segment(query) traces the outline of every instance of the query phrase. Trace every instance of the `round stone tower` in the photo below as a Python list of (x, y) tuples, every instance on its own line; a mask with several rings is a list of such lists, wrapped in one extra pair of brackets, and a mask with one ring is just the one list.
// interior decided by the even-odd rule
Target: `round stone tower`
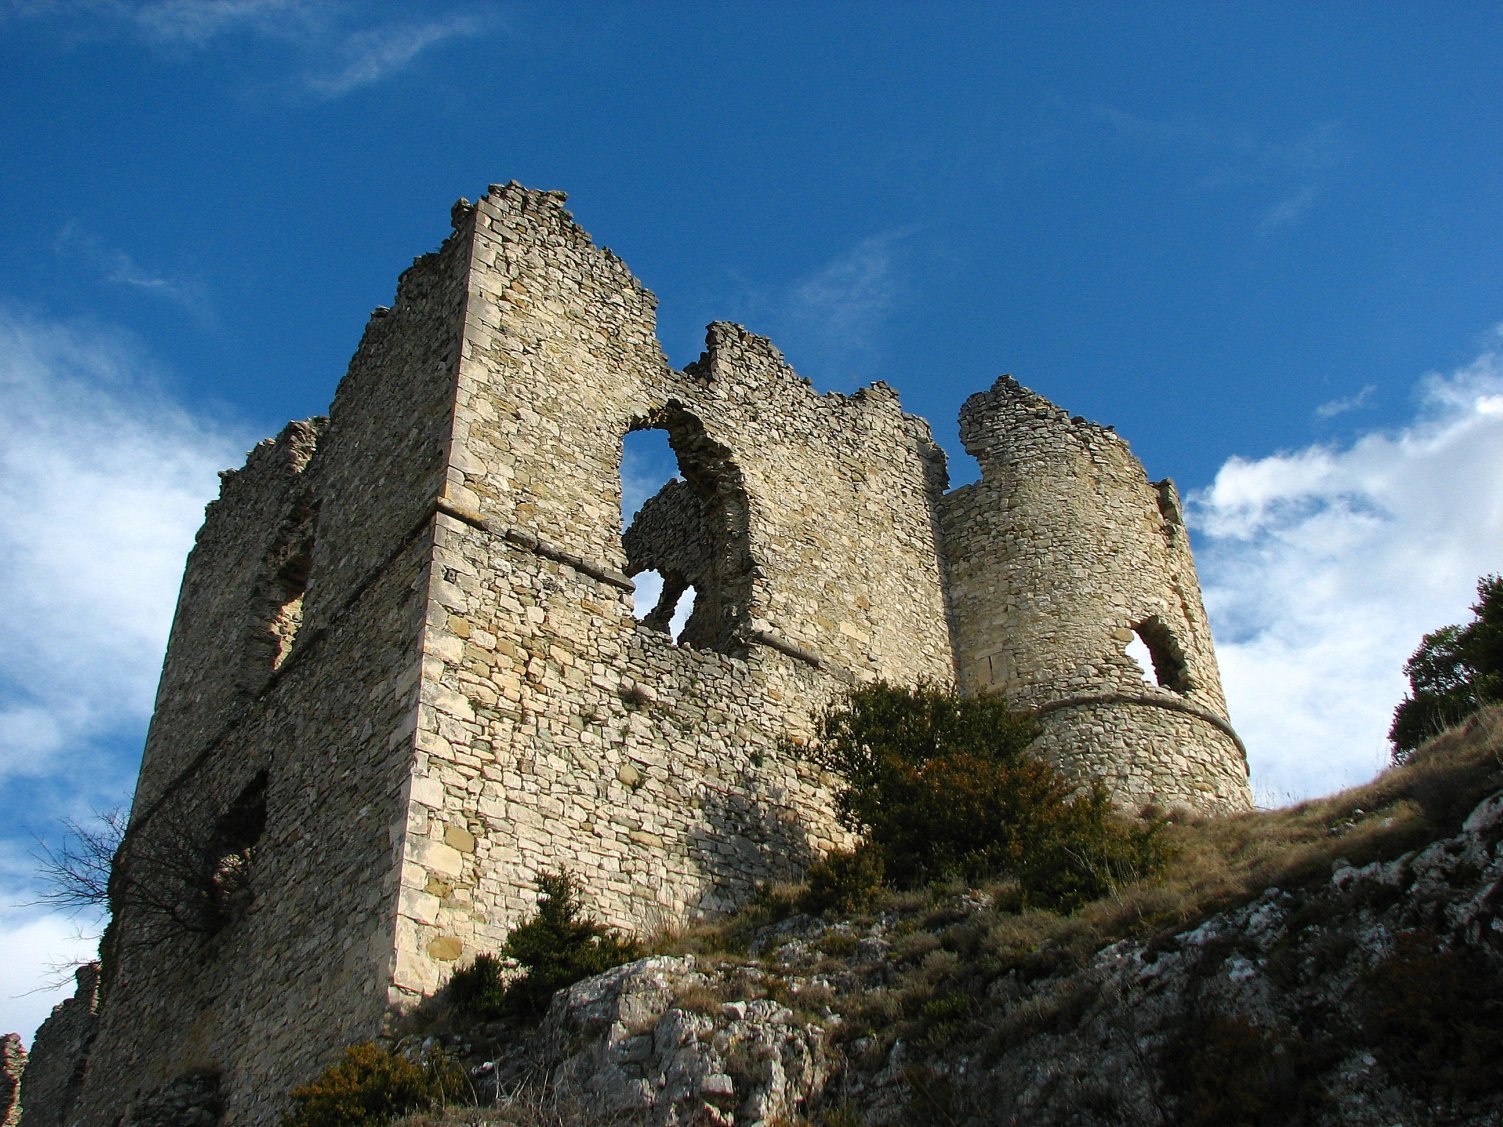
[(1151, 483), (1127, 444), (1109, 429), (1074, 417), (1003, 375), (990, 390), (968, 398), (960, 415), (962, 442), (981, 465), (983, 479), (946, 495), (941, 515), (958, 683), (964, 692), (999, 692), (1012, 703), (1036, 710), (1045, 731), (1035, 747), (1072, 773), (1101, 778), (1117, 800), (1127, 805), (1187, 805), (1204, 810), (1246, 809), (1250, 804), (1245, 750), (1231, 727), (1177, 493), (1170, 481)]

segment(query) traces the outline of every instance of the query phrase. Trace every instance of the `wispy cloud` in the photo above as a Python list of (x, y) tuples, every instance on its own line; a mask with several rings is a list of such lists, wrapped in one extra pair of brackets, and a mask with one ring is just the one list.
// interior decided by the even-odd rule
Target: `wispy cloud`
[(1339, 122), (1324, 120), (1294, 135), (1218, 125), (1192, 118), (1156, 119), (1133, 114), (1114, 106), (1096, 105), (1089, 109), (1089, 116), (1106, 126), (1115, 138), (1137, 148), (1157, 149), (1187, 162), (1184, 190), (1194, 193), (1232, 189), (1252, 189), (1266, 201), (1258, 207), (1253, 227), (1259, 235), (1268, 235), (1299, 220), (1319, 202), (1334, 172), (1349, 160), (1353, 150)]
[(1315, 413), (1318, 418), (1327, 419), (1353, 411), (1362, 409), (1369, 405), (1377, 390), (1376, 384), (1367, 384), (1354, 395), (1325, 402), (1316, 407)]
[(342, 0), (59, 0), (25, 3), (12, 0), (9, 9), (0, 9), (0, 17), (51, 19), (79, 34), (125, 36), (178, 58), (227, 49), (236, 41), (258, 41), (279, 45), (290, 57), (282, 89), (329, 100), (383, 82), (411, 68), (420, 57), (447, 42), (484, 35), (502, 25), (497, 8), (457, 9), (445, 4), (428, 5), (417, 18), (375, 16), (369, 6)]
[(61, 755), (86, 755), (92, 744), (126, 728), (140, 728), (149, 715), (158, 665), (186, 552), (221, 468), (237, 462), (244, 445), (192, 419), (154, 391), (140, 373), (147, 364), (129, 342), (100, 330), (47, 322), (0, 305), (0, 587), (7, 595), (7, 643), (0, 651), (0, 783), (19, 776), (40, 777), (71, 769)]
[(284, 38), (320, 31), (334, 6), (313, 4), (305, 0), (154, 0), (125, 7), (125, 13), (145, 38), (154, 42), (201, 47), (222, 36), (247, 32), (257, 35)]
[(53, 989), (26, 995), (36, 984), (58, 981), (57, 968), (91, 955), (91, 922), (24, 905), (34, 895), (29, 830), (45, 834), (62, 818), (87, 817), (91, 806), (121, 801), (129, 791), (134, 755), (145, 729), (183, 561), (221, 468), (239, 461), (247, 440), (227, 436), (187, 415), (152, 387), (150, 362), (130, 340), (97, 326), (60, 323), (0, 303), (0, 589), (6, 593), (5, 638), (0, 650), (0, 785), (11, 804), (0, 841), (0, 1029), (29, 1033), (61, 994)]
[(1189, 499), (1200, 565), (1232, 716), (1251, 749), (1255, 789), (1277, 799), (1324, 793), (1370, 776), (1387, 758), (1386, 733), (1392, 710), (1407, 688), (1401, 667), (1426, 631), (1467, 618), (1478, 575), (1500, 569), (1503, 530), (1503, 353), (1491, 347), (1458, 372), (1422, 378), (1414, 418), (1396, 430), (1371, 432), (1346, 445), (1319, 445), (1257, 459), (1232, 459), (1223, 466), (1212, 485)]
[(747, 323), (769, 335), (794, 358), (806, 375), (827, 386), (845, 389), (870, 377), (869, 367), (880, 351), (887, 322), (904, 295), (907, 279), (904, 253), (919, 227), (906, 227), (863, 238), (805, 274), (780, 287), (759, 290), (748, 288), (731, 300)]
[(863, 349), (871, 347), (878, 326), (894, 302), (900, 284), (894, 269), (894, 250), (899, 241), (912, 231), (903, 230), (865, 238), (830, 261), (793, 287), (789, 300), (790, 312), (807, 327), (825, 336), (830, 344), (839, 343), (848, 349)]
[(410, 25), (381, 27), (356, 32), (337, 44), (334, 53), (334, 69), (327, 73), (311, 73), (306, 76), (307, 88), (324, 97), (337, 97), (355, 89), (377, 83), (406, 68), (421, 54), (450, 40), (476, 35), (487, 29), (486, 22), (470, 15), (458, 15), (445, 19)]
[(145, 294), (154, 295), (178, 305), (203, 323), (213, 322), (212, 310), (205, 287), (197, 280), (146, 268), (124, 250), (106, 245), (102, 240), (84, 231), (76, 220), (70, 220), (59, 232), (53, 244), (56, 253), (108, 282), (124, 286)]

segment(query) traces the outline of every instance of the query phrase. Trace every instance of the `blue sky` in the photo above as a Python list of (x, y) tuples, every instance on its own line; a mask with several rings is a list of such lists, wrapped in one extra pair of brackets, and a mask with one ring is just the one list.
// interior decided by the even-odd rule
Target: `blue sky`
[(0, 667), (0, 902), (0, 1030), (31, 1031), (57, 995), (16, 996), (84, 946), (66, 920), (30, 907), (32, 835), (129, 795), (184, 554), (222, 470), (287, 419), (324, 411), (372, 306), (389, 303), (400, 269), (443, 238), (451, 202), (507, 179), (568, 191), (576, 218), (660, 296), (660, 335), (675, 364), (695, 358), (710, 319), (737, 320), (769, 336), (819, 389), (847, 391), (881, 377), (932, 422), (958, 484), (976, 473), (954, 438), (959, 403), (1006, 370), (1069, 410), (1117, 427), (1155, 476), (1173, 475), (1186, 495), (1234, 720), (1249, 744), (1259, 799), (1274, 804), (1365, 779), (1383, 763), (1388, 715), (1404, 688), (1400, 666), (1424, 630), (1465, 617), (1477, 575), (1503, 567), (1503, 15), (1497, 4), (396, 4), (295, 0), (0, 0), (0, 588), (7, 612)]

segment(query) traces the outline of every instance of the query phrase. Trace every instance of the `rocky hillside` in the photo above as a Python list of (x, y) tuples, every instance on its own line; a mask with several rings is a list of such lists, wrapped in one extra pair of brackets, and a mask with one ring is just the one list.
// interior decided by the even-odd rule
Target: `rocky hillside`
[(1008, 889), (937, 889), (888, 896), (867, 915), (842, 920), (791, 914), (792, 898), (776, 894), (729, 924), (664, 941), (661, 953), (580, 983), (556, 997), (539, 1033), (523, 1039), (501, 1026), (446, 1031), (442, 1017), (407, 1046), (447, 1044), (467, 1057), (485, 1105), (409, 1120), (409, 1127), (438, 1123), (871, 1124), (1363, 1124), (1503, 1124), (1503, 710), (1482, 713), (1366, 787), (1286, 810), (1174, 824), (1175, 859), (1167, 873), (1067, 916), (1007, 911)]

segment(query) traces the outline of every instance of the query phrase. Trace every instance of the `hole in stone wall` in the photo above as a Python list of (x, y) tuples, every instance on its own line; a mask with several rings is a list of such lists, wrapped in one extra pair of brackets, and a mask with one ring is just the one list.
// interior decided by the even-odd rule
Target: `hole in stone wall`
[(1125, 646), (1126, 655), (1135, 662), (1145, 683), (1152, 684), (1158, 684), (1157, 677), (1154, 671), (1151, 654), (1146, 644), (1135, 631), (1132, 640)]
[(210, 896), (216, 922), (222, 924), (238, 918), (247, 910), (253, 897), (252, 871), (255, 849), (265, 829), (267, 816), (267, 774), (261, 771), (217, 820), (211, 843), (209, 861)]
[(302, 621), (303, 605), (311, 559), (305, 548), (288, 560), (279, 571), (272, 583), (272, 600), (275, 607), (268, 624), (272, 654), (272, 670), (279, 669), (290, 654)]
[(673, 450), (666, 430), (655, 428), (630, 431), (624, 436), (621, 469), (621, 527), (624, 532), (631, 524), (645, 503), (661, 491), (668, 483), (681, 477), (677, 457)]
[(747, 615), (753, 570), (748, 548), (746, 497), (740, 474), (725, 448), (708, 437), (701, 422), (679, 404), (671, 402), (637, 420), (624, 437), (621, 472), (622, 536), (627, 575), (639, 577), (635, 612), (645, 627), (665, 633), (683, 645), (729, 653), (743, 653), (742, 627)]
[(257, 692), (265, 685), (268, 674), (280, 669), (292, 654), (302, 623), (304, 600), (308, 585), (312, 559), (313, 508), (304, 500), (289, 516), (263, 563), (262, 579), (251, 595), (249, 615), (249, 638), (244, 656), (243, 684), (250, 692)]
[(667, 632), (676, 643), (694, 607), (696, 592), (692, 586), (685, 587), (673, 602), (664, 601), (664, 577), (655, 570), (646, 570), (635, 576), (636, 588), (633, 598), (635, 617), (649, 628)]
[(1125, 646), (1125, 653), (1140, 667), (1145, 681), (1183, 694), (1191, 687), (1188, 669), (1181, 646), (1167, 626), (1155, 616), (1133, 626), (1134, 639)]

